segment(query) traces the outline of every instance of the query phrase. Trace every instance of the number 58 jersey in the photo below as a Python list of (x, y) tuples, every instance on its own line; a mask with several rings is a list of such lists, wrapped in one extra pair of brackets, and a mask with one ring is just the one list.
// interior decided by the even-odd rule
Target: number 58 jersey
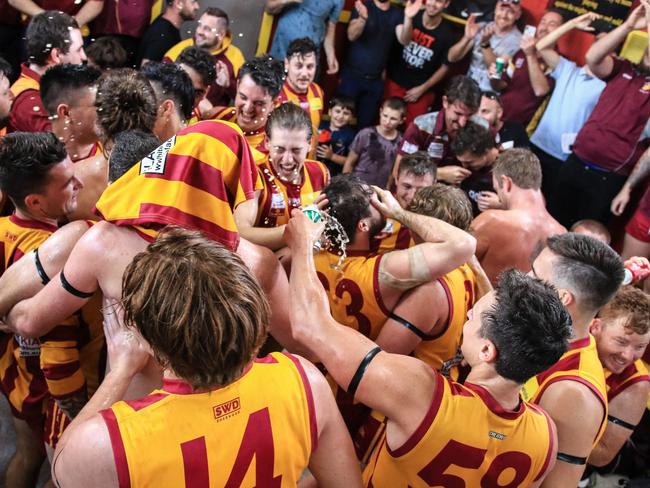
[(137, 401), (121, 401), (101, 413), (109, 431), (120, 487), (277, 487), (295, 487), (317, 445), (317, 429), (312, 393), (303, 368), (296, 358), (278, 352), (255, 360), (243, 376), (228, 386), (207, 392), (193, 393), (189, 384), (179, 381), (165, 381), (162, 388)]
[(393, 449), (387, 445), (385, 434), (364, 472), (364, 486), (375, 488), (405, 488), (444, 487), (449, 488), (494, 487), (523, 488), (540, 479), (547, 473), (554, 451), (554, 423), (541, 408), (521, 401), (516, 411), (507, 411), (482, 387), (469, 383), (461, 385), (436, 374), (435, 378), (436, 386), (431, 406), (418, 428), (404, 444)]

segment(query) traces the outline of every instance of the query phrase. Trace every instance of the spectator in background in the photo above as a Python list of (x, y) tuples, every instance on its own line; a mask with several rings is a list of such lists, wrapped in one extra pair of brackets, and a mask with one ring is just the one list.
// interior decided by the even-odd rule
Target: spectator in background
[(329, 117), (328, 121), (323, 120), (319, 127), (317, 153), (318, 160), (325, 163), (329, 171), (331, 176), (335, 176), (341, 172), (349, 151), (349, 147), (353, 141), (356, 135), (356, 131), (349, 125), (353, 116), (355, 109), (354, 101), (351, 98), (340, 95), (336, 95), (330, 102), (330, 107), (328, 113)]
[(576, 29), (583, 30), (593, 30), (589, 24), (599, 16), (592, 13), (587, 13), (566, 22), (537, 42), (536, 47), (544, 62), (551, 71), (550, 75), (555, 81), (555, 87), (540, 122), (531, 136), (532, 148), (540, 160), (543, 173), (542, 190), (547, 199), (553, 194), (558, 172), (571, 153), (571, 147), (576, 135), (583, 126), (596, 105), (600, 95), (605, 86), (605, 82), (595, 76), (587, 66), (580, 67), (575, 63), (561, 56), (554, 48), (557, 42), (563, 35)]
[(364, 129), (358, 133), (352, 144), (343, 169), (343, 173), (352, 173), (366, 183), (386, 189), (391, 170), (401, 141), (401, 133), (398, 128), (403, 122), (406, 110), (406, 105), (403, 100), (397, 97), (389, 97), (381, 107), (379, 117), (380, 122), (377, 126)]
[(519, 0), (499, 0), (495, 6), (494, 15), (494, 21), (489, 23), (477, 23), (477, 15), (472, 15), (468, 18), (463, 36), (449, 51), (448, 57), (450, 62), (460, 61), (471, 50), (472, 54), (467, 76), (475, 80), (483, 91), (491, 90), (488, 68), (495, 61), (497, 57), (510, 58), (517, 52), (521, 38), (521, 33), (516, 26), (516, 23), (521, 16), (522, 12)]
[(216, 78), (216, 68), (211, 54), (206, 50), (197, 46), (190, 46), (183, 50), (176, 60), (176, 64), (186, 71), (190, 78), (194, 89), (194, 100), (193, 117), (190, 122), (190, 124), (203, 119), (202, 108), (201, 104), (205, 102), (208, 108), (212, 106), (205, 98), (210, 87)]
[(360, 130), (374, 124), (384, 90), (383, 72), (386, 67), (391, 47), (396, 38), (402, 46), (408, 44), (412, 37), (413, 27), (412, 20), (422, 6), (422, 0), (418, 0), (407, 3), (403, 11), (385, 0), (371, 0), (367, 1), (357, 0), (346, 33), (350, 42), (347, 58), (342, 70), (338, 92), (353, 99), (357, 108), (357, 129)]
[(647, 48), (639, 65), (634, 65), (630, 61), (610, 55), (621, 45), (632, 30), (647, 28), (650, 23), (650, 4), (645, 0), (631, 12), (626, 21), (593, 44), (587, 53), (586, 59), (590, 70), (598, 77), (606, 81), (606, 85), (593, 111), (578, 134), (573, 145), (573, 152), (561, 167), (554, 192), (549, 200), (549, 208), (555, 217), (565, 226), (571, 226), (575, 221), (588, 218), (606, 223), (610, 217), (610, 205), (613, 199), (622, 188), (643, 150), (641, 140), (645, 137), (644, 130), (650, 116), (650, 85), (647, 80), (650, 70), (650, 55)]
[(26, 38), (29, 61), (21, 66), (21, 75), (11, 88), (15, 100), (11, 110), (9, 132), (14, 131), (39, 132), (51, 130), (51, 124), (48, 118), (48, 112), (43, 106), (39, 92), (40, 78), (50, 66), (67, 63), (80, 64), (87, 60), (83, 47), (83, 40), (77, 22), (70, 16), (64, 13), (56, 11), (45, 11), (32, 18), (27, 28)]
[(94, 19), (102, 12), (104, 5), (104, 0), (11, 0), (8, 3), (27, 17), (33, 17), (46, 11), (56, 11), (61, 12), (73, 17), (79, 26), (83, 27)]
[[(558, 28), (563, 22), (562, 14), (554, 9), (549, 9), (542, 17), (538, 24), (534, 35), (524, 35), (521, 39), (521, 49), (517, 51), (502, 74), (501, 78), (491, 77), (490, 82), (494, 89), (501, 92), (501, 98), (504, 110), (504, 119), (518, 122), (528, 127), (548, 94), (553, 90), (554, 80), (550, 75), (550, 70), (538, 53), (535, 43)], [(490, 69), (495, 69), (493, 64)]]
[(10, 73), (18, 73), (20, 69), (21, 55), (24, 33), (24, 27), (21, 20), (21, 16), (20, 12), (11, 6), (7, 0), (2, 0), (0, 3), (0, 56), (8, 62), (12, 68)]
[(405, 12), (404, 22), (398, 30), (398, 38), (404, 47), (397, 45), (388, 68), (385, 92), (386, 97), (393, 96), (402, 97), (407, 103), (406, 125), (410, 124), (414, 118), (427, 112), (436, 98), (433, 88), (444, 79), (449, 70), (447, 52), (455, 41), (456, 36), (450, 23), (442, 18), (443, 11), (449, 4), (449, 0), (426, 0), (424, 9), (419, 11), (414, 10), (418, 3), (408, 3)]
[(171, 48), (165, 55), (163, 61), (173, 63), (183, 50), (187, 47), (195, 45), (208, 50), (213, 55), (217, 73), (215, 81), (208, 92), (207, 98), (213, 106), (228, 106), (235, 97), (237, 74), (245, 59), (241, 51), (232, 44), (232, 35), (229, 29), (229, 19), (227, 13), (220, 8), (210, 7), (204, 11), (199, 20), (193, 37), (182, 41)]
[(477, 111), (481, 101), (481, 92), (476, 82), (466, 76), (458, 75), (451, 80), (442, 99), (442, 110), (429, 113), (417, 117), (406, 129), (392, 173), (394, 179), (399, 172), (399, 166), (402, 155), (414, 153), (421, 150), (427, 152), (438, 166), (437, 176), (439, 181), (451, 184), (458, 185), (467, 174), (467, 170), (459, 166), (450, 148), (450, 144), (454, 137), (457, 130), (464, 126)]
[[(10, 78), (12, 69), (9, 63), (2, 58), (0, 58), (0, 136), (4, 135), (6, 131), (6, 128), (9, 122), (9, 117), (14, 97), (10, 89)], [(2, 209), (2, 205), (0, 203), (0, 210)], [(3, 199), (0, 195), (0, 201)]]
[(529, 140), (523, 125), (514, 121), (503, 121), (503, 108), (499, 93), (492, 91), (484, 91), (482, 95), (481, 102), (477, 115), (488, 123), (488, 127), (494, 136), (497, 146), (502, 150), (510, 149), (514, 147), (529, 147)]
[(596, 238), (609, 245), (611, 242), (611, 235), (607, 228), (601, 223), (597, 221), (589, 219), (585, 219), (577, 222), (570, 228), (570, 232), (573, 232), (587, 235)]
[(276, 59), (281, 60), (288, 58), (287, 50), (290, 44), (297, 39), (308, 37), (317, 45), (316, 58), (319, 59), (321, 43), (323, 46), (327, 61), (327, 74), (335, 74), (339, 68), (334, 45), (336, 24), (343, 8), (344, 0), (266, 0), (266, 13), (279, 16), (277, 25), (269, 54)]
[(120, 42), (114, 36), (106, 36), (95, 40), (85, 49), (86, 55), (88, 59), (88, 64), (104, 71), (126, 67), (128, 60), (128, 55)]
[(138, 53), (137, 66), (150, 61), (161, 61), (168, 50), (181, 41), (180, 28), (184, 21), (188, 21), (195, 20), (199, 7), (198, 0), (165, 0), (166, 7), (164, 13), (155, 19), (146, 30), (141, 40)]

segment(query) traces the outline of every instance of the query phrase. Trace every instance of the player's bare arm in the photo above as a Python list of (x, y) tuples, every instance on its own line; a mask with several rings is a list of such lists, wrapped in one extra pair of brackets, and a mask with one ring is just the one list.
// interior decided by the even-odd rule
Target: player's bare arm
[(241, 203), (236, 208), (233, 213), (237, 227), (242, 237), (254, 243), (268, 248), (274, 251), (279, 249), (285, 246), (283, 238), (284, 226), (270, 227), (256, 227), (255, 224), (257, 219), (258, 209), (258, 199), (254, 198)]

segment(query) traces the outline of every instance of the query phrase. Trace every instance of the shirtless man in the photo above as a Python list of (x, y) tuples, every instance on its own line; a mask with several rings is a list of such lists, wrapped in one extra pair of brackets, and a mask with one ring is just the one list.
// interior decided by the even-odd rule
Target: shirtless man
[[(181, 131), (171, 144), (163, 145), (108, 187), (96, 205), (104, 220), (96, 224), (79, 239), (62, 269), (46, 264), (48, 257), (44, 252), (41, 257), (45, 271), (53, 278), (60, 270), (60, 278), (54, 279), (34, 297), (15, 306), (7, 318), (10, 327), (32, 338), (49, 330), (60, 317), (66, 317), (88, 301), (87, 295), (99, 288), (108, 299), (117, 299), (121, 296), (122, 274), (135, 255), (142, 251), (164, 226), (168, 224), (199, 228), (210, 238), (235, 249), (258, 279), (273, 305), (270, 330), (283, 345), (289, 346), (291, 342), (284, 329), (288, 324), (286, 301), (288, 296), (286, 275), (272, 253), (239, 238), (232, 215), (232, 208), (247, 199), (255, 198), (261, 183), (247, 143), (238, 131), (220, 121), (205, 121)], [(151, 362), (149, 367), (136, 381), (130, 397), (135, 398), (160, 386), (160, 370)], [(21, 278), (22, 295), (28, 288), (34, 290), (34, 268), (29, 266), (16, 272)], [(220, 166), (222, 178), (209, 181), (191, 179), (192, 174), (215, 171)], [(211, 166), (197, 158), (207, 150), (212, 156)], [(62, 251), (59, 243), (53, 250), (60, 264)], [(186, 176), (185, 184), (174, 180), (178, 171)], [(223, 144), (228, 145), (229, 151), (223, 151)]]
[(541, 170), (538, 158), (528, 150), (515, 148), (506, 151), (498, 157), (493, 169), (493, 185), (505, 210), (486, 210), (473, 221), (470, 230), (477, 240), (477, 250), (476, 255), (490, 280), (494, 284), (500, 272), (510, 267), (514, 267), (523, 271), (530, 271), (530, 256), (538, 244), (550, 236), (567, 232), (546, 210), (544, 199), (541, 193)]
[(543, 484), (544, 488), (575, 488), (585, 468), (586, 460), (601, 438), (607, 423), (607, 407), (605, 378), (596, 347), (596, 342), (589, 332), (592, 321), (599, 310), (613, 298), (619, 288), (624, 276), (623, 264), (619, 256), (606, 244), (589, 236), (573, 233), (564, 233), (546, 239), (545, 246), (532, 262), (531, 273), (555, 286), (562, 301), (571, 316), (573, 333), (568, 351), (551, 367), (527, 381), (522, 388), (523, 398), (537, 404), (546, 410), (558, 427), (558, 462)]

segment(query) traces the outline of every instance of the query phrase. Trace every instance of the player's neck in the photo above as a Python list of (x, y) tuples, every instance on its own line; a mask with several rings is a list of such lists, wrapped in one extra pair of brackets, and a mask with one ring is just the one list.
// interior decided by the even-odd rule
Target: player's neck
[(435, 28), (441, 23), (442, 19), (442, 13), (440, 13), (432, 17), (428, 15), (425, 10), (425, 12), (422, 17), (423, 25), (428, 29), (433, 29)]
[(390, 2), (387, 1), (383, 2), (376, 0), (374, 0), (374, 5), (379, 9), (383, 11), (388, 11), (390, 7)]
[(56, 219), (51, 219), (46, 217), (34, 215), (34, 214), (26, 210), (16, 207), (15, 212), (16, 216), (24, 220), (28, 220), (41, 222), (45, 223), (49, 225), (57, 226), (58, 224)]
[(465, 382), (468, 382), (480, 386), (488, 391), (493, 398), (506, 410), (510, 411), (514, 411), (518, 409), (520, 402), (519, 392), (522, 386), (513, 381), (508, 380), (497, 374), (493, 367), (487, 364), (481, 364), (473, 366)]
[(297, 94), (302, 95), (308, 93), (309, 89), (309, 87), (303, 90), (294, 85), (291, 80), (287, 77), (286, 82), (291, 90), (292, 91)]
[(527, 189), (514, 189), (509, 196), (508, 210), (525, 210), (532, 211), (536, 210), (545, 211), (545, 204), (543, 196), (539, 190)]
[(594, 317), (591, 314), (587, 316), (582, 316), (576, 308), (577, 307), (569, 305), (567, 308), (571, 317), (572, 321), (572, 335), (571, 340), (573, 341), (583, 339), (589, 336), (589, 329), (592, 321)]

